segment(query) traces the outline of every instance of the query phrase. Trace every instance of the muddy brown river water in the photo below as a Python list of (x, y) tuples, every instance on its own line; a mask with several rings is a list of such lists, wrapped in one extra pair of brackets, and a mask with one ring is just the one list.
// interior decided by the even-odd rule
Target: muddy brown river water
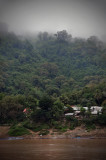
[(75, 139), (38, 139), (30, 140), (32, 139), (14, 140), (0, 140), (0, 160), (106, 160), (106, 139), (84, 139), (79, 138)]

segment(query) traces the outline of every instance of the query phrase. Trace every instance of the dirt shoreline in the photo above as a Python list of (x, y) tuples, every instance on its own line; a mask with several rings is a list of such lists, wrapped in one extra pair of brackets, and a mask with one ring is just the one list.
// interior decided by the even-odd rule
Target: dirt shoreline
[[(56, 139), (71, 138), (93, 138), (91, 139), (98, 138), (106, 138), (106, 127), (96, 126), (96, 129), (94, 130), (90, 130), (92, 131), (87, 132), (86, 128), (83, 126), (79, 126), (81, 127), (77, 127), (73, 130), (66, 130), (68, 131), (63, 133), (59, 132), (54, 132), (53, 129), (49, 129), (49, 134), (47, 135), (39, 135), (39, 132), (34, 132), (30, 130), (30, 135), (17, 136), (19, 137), (23, 137), (25, 139)], [(2, 139), (10, 137), (8, 134), (9, 128), (11, 127), (7, 126), (0, 126), (0, 139)]]

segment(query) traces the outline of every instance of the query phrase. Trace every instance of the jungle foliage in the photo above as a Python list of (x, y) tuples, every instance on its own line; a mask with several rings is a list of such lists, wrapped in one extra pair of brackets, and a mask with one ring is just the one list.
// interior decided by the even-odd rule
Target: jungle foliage
[(30, 108), (32, 112), (30, 114), (28, 118), (35, 121), (48, 122), (52, 126), (56, 122), (60, 120), (64, 112), (63, 106), (70, 105), (76, 105), (87, 106), (100, 105), (104, 106), (104, 112), (106, 112), (106, 82), (105, 84), (106, 72), (105, 64), (106, 58), (106, 48), (104, 43), (100, 41), (97, 37), (93, 36), (87, 39), (77, 38), (72, 38), (72, 36), (67, 33), (68, 32), (64, 30), (57, 32), (54, 36), (46, 32), (40, 33), (34, 38), (29, 37), (17, 36), (13, 33), (7, 33), (3, 35), (0, 35), (0, 122), (4, 123), (8, 122), (9, 123), (17, 121), (22, 121), (26, 118), (23, 112), (24, 108)]

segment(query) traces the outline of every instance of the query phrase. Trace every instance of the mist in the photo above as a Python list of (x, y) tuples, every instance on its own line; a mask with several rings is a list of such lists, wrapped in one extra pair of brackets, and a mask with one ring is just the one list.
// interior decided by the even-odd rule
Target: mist
[(106, 35), (105, 31), (106, 25), (106, 1), (104, 0), (29, 0), (0, 0), (0, 22), (2, 23), (6, 23), (9, 27), (8, 26), (9, 31), (13, 31), (17, 34), (25, 34), (26, 32), (35, 33), (40, 31), (55, 32), (65, 29), (66, 30), (74, 37), (80, 37), (85, 38), (89, 37), (93, 35), (98, 36), (101, 40), (106, 41)]

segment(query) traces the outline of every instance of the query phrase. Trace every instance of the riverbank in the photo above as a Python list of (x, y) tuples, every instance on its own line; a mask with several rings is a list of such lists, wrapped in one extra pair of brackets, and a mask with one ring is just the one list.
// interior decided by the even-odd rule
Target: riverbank
[[(47, 135), (39, 135), (39, 132), (33, 132), (32, 130), (28, 130), (30, 131), (30, 135), (26, 135), (22, 136), (23, 138), (28, 139), (34, 139), (43, 138), (41, 139), (46, 138), (73, 138), (77, 137), (88, 138), (106, 138), (106, 127), (96, 126), (96, 129), (89, 131), (87, 131), (85, 127), (83, 125), (78, 127), (77, 127), (73, 130), (68, 130), (65, 132), (61, 132), (51, 129), (49, 129), (49, 134)], [(0, 138), (7, 138), (9, 137), (8, 132), (10, 127), (8, 126), (0, 126)]]

